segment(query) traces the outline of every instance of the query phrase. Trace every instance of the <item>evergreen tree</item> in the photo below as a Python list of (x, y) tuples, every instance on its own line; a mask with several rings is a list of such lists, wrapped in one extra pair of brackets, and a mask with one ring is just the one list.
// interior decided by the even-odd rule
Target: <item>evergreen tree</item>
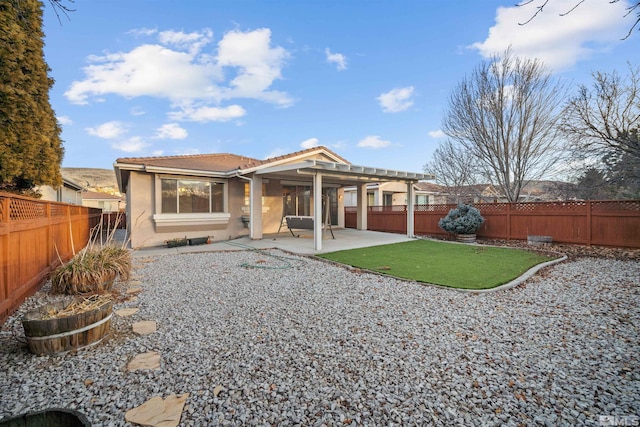
[(49, 69), (44, 59), (43, 45), (42, 12), (43, 5), (40, 0), (1, 0), (0, 5), (0, 191), (28, 194), (34, 186), (43, 185), (59, 186), (62, 181), (60, 171), (63, 151), (59, 125), (49, 101), (49, 91), (54, 82), (48, 75)]

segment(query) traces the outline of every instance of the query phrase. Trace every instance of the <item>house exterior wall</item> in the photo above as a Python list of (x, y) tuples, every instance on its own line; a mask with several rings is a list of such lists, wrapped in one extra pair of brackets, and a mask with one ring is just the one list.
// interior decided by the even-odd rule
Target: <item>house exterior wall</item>
[[(131, 171), (127, 192), (128, 220), (131, 233), (131, 244), (134, 248), (164, 245), (168, 239), (182, 238), (209, 237), (211, 241), (229, 240), (244, 235), (248, 235), (249, 231), (244, 225), (241, 219), (244, 202), (244, 181), (234, 178), (225, 180), (226, 201), (227, 211), (230, 215), (229, 221), (223, 225), (193, 225), (159, 226), (154, 218), (154, 214), (158, 214), (160, 204), (156, 196), (159, 189), (155, 187), (160, 183), (155, 174)], [(184, 177), (193, 179), (195, 177)]]
[(108, 199), (110, 200), (83, 200), (82, 205), (84, 206), (102, 209), (104, 213), (105, 212), (119, 212), (119, 204), (118, 200)]
[(50, 186), (41, 186), (36, 189), (42, 194), (41, 200), (61, 202), (73, 204), (81, 204), (81, 193), (69, 187), (63, 186), (58, 189), (56, 189)]

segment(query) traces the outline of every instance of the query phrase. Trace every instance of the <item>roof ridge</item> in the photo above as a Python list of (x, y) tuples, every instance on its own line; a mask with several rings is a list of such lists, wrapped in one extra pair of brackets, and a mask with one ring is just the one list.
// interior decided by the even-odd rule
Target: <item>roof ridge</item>
[(328, 152), (332, 155), (342, 160), (346, 163), (351, 163), (327, 147), (323, 145), (319, 145), (310, 148), (301, 150), (286, 154), (272, 157), (262, 160), (264, 163), (282, 160), (304, 154), (309, 153), (320, 150), (324, 150)]
[(252, 160), (259, 160), (251, 157), (230, 153), (200, 153), (196, 154), (175, 155), (167, 156), (159, 156), (137, 157), (124, 157), (116, 159), (116, 162), (123, 160), (135, 159), (136, 160), (155, 160), (168, 159), (185, 158), (208, 157), (230, 156), (238, 158), (244, 158)]

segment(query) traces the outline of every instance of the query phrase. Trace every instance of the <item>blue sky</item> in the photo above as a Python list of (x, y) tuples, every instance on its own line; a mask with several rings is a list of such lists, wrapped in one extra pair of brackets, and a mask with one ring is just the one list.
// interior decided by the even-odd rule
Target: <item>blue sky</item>
[(526, 7), (513, 7), (514, 1), (482, 0), (323, 1), (265, 0), (252, 1), (76, 0), (69, 20), (62, 16), (61, 25), (48, 3), (44, 12), (45, 56), (55, 82), (50, 99), (62, 126), (65, 151), (63, 166), (111, 168), (115, 158), (225, 152), (262, 159), (324, 144), (354, 164), (420, 172), (443, 137), (439, 128), (452, 89), (485, 58), (510, 46), (517, 54), (542, 59), (553, 74), (573, 86), (589, 82), (592, 70), (626, 72), (627, 60), (637, 65), (640, 32), (623, 41), (635, 15), (624, 18), (626, 0), (612, 5), (608, 0), (587, 0), (566, 17), (558, 17), (578, 0), (551, 0), (542, 13), (526, 26), (517, 25), (533, 15), (538, 0)]

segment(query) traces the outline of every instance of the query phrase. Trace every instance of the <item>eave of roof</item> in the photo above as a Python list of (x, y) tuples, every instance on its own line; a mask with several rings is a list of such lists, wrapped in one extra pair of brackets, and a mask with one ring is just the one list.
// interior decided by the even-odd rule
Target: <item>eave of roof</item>
[(305, 171), (309, 173), (315, 173), (320, 172), (324, 175), (370, 178), (381, 181), (407, 181), (416, 182), (420, 180), (429, 180), (434, 179), (434, 175), (380, 168), (348, 164), (309, 159), (298, 163), (279, 165), (281, 166), (267, 167), (254, 172), (259, 175), (292, 171), (304, 174)]

